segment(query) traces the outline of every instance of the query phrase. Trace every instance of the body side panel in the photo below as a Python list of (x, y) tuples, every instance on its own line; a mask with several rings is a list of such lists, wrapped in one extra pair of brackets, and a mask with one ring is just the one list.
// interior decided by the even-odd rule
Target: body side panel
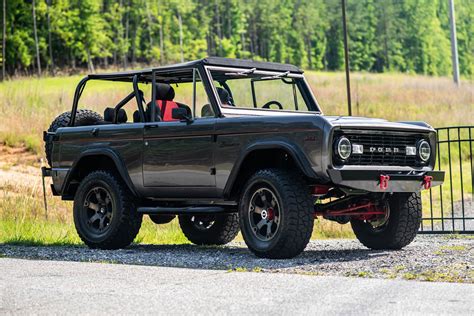
[[(92, 155), (99, 155), (101, 154), (113, 159), (122, 176), (130, 179), (130, 184), (138, 193), (143, 186), (142, 169), (143, 135), (143, 123), (131, 123), (129, 124), (113, 124), (62, 128), (58, 130), (59, 139), (54, 146), (58, 159), (53, 168), (69, 169), (67, 179), (81, 158)], [(97, 129), (96, 136), (92, 133), (94, 129)], [(64, 184), (60, 187), (64, 188)]]

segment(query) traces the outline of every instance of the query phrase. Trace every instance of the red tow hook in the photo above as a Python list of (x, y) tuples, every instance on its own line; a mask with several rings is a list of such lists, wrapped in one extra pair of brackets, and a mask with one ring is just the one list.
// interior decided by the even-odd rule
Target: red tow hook
[(432, 187), (432, 183), (433, 177), (431, 176), (425, 175), (423, 181), (423, 185), (424, 189), (428, 190), (429, 189)]
[(380, 175), (380, 189), (382, 190), (386, 190), (388, 188), (388, 184), (390, 179), (390, 176), (386, 175)]

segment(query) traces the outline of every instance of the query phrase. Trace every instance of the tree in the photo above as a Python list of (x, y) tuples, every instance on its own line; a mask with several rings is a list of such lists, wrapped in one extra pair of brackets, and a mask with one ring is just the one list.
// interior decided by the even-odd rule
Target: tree
[(407, 71), (433, 75), (445, 75), (449, 73), (451, 68), (450, 55), (450, 46), (448, 38), (444, 34), (440, 22), (437, 16), (438, 1), (424, 0), (405, 0), (402, 9), (402, 13), (405, 18), (403, 43), (404, 58), (407, 63)]
[(50, 16), (51, 4), (51, 0), (46, 0), (47, 4), (47, 19), (48, 39), (48, 47), (50, 62), (51, 70), (51, 74), (54, 75), (55, 73), (55, 67), (53, 55), (53, 47), (52, 42), (51, 25)]
[(471, 77), (471, 79), (474, 74), (474, 7), (471, 0), (455, 0), (456, 10), (457, 34), (458, 43), (460, 70), (461, 74)]
[(38, 76), (41, 76), (41, 67), (40, 56), (38, 39), (36, 23), (36, 11), (35, 6), (36, 8), (35, 1), (36, 0), (32, 0), (32, 12), (33, 24), (33, 28), (35, 43), (36, 54), (37, 66)]
[(6, 68), (5, 70), (6, 64), (6, 16), (6, 0), (3, 0), (3, 4), (2, 9), (3, 9), (2, 18), (2, 64), (2, 81), (5, 80)]
[[(110, 63), (127, 68), (136, 62), (165, 64), (195, 59), (210, 55), (292, 63), (303, 68), (337, 70), (343, 69), (344, 61), (340, 1), (328, 0), (132, 0), (8, 0), (8, 11), (4, 0), (3, 58), (5, 74), (32, 74), (47, 64), (50, 69), (86, 67), (93, 72), (98, 62), (107, 67)], [(451, 68), (446, 0), (349, 0), (347, 4), (350, 55), (352, 69), (363, 71), (399, 71), (438, 75), (448, 74)], [(472, 77), (474, 73), (474, 22), (474, 7), (471, 0), (456, 0), (458, 43), (461, 74)]]
[[(325, 33), (327, 40), (326, 55), (325, 53), (324, 63), (325, 69), (330, 70), (339, 70), (343, 68), (344, 64), (344, 57), (343, 38), (341, 22), (341, 10), (339, 6), (339, 1), (326, 0), (326, 4), (328, 8), (327, 12), (326, 12), (329, 23), (328, 29)], [(351, 32), (351, 28), (352, 24), (350, 22), (349, 29), (349, 33)], [(334, 3), (338, 4), (337, 6), (333, 5)]]
[(375, 61), (376, 51), (375, 39), (376, 37), (376, 22), (375, 9), (373, 0), (362, 0), (358, 1), (348, 1), (348, 22), (349, 26), (350, 58), (351, 70), (359, 71), (362, 70), (372, 70)]

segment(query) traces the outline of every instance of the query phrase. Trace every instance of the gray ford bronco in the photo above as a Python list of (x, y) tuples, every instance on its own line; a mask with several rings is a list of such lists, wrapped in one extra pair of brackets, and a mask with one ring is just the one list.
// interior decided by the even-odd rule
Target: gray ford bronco
[[(314, 220), (318, 217), (344, 224), (350, 223), (359, 242), (372, 249), (399, 249), (409, 244), (417, 234), (422, 215), (420, 191), (441, 184), (444, 179), (444, 171), (434, 171), (436, 134), (432, 127), (423, 122), (389, 122), (384, 120), (358, 117), (325, 116), (300, 69), (292, 65), (210, 57), (201, 60), (137, 71), (87, 75), (77, 86), (71, 111), (59, 115), (44, 134), (47, 159), (51, 168), (43, 168), (43, 175), (52, 177), (51, 191), (65, 200), (74, 200), (73, 215), (79, 237), (91, 248), (114, 249), (128, 246), (139, 232), (143, 215), (148, 215), (155, 224), (165, 224), (177, 217), (184, 234), (191, 242), (201, 245), (221, 245), (232, 241), (240, 230), (249, 249), (257, 256), (267, 258), (292, 258), (303, 251), (311, 237)], [(110, 100), (102, 115), (79, 107), (79, 101), (87, 83), (96, 80), (114, 82), (122, 99)]]

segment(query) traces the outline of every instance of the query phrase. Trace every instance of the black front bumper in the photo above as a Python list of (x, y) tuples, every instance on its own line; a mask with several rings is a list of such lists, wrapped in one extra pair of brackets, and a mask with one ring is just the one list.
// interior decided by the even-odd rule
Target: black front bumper
[[(340, 170), (330, 169), (328, 173), (332, 182), (336, 185), (371, 192), (417, 192), (425, 188), (427, 179), (430, 179), (430, 183), (431, 187), (443, 184), (445, 172), (443, 171), (409, 171), (411, 172), (403, 171), (365, 170)], [(385, 189), (383, 183), (381, 186), (381, 176), (388, 176), (389, 178)]]

